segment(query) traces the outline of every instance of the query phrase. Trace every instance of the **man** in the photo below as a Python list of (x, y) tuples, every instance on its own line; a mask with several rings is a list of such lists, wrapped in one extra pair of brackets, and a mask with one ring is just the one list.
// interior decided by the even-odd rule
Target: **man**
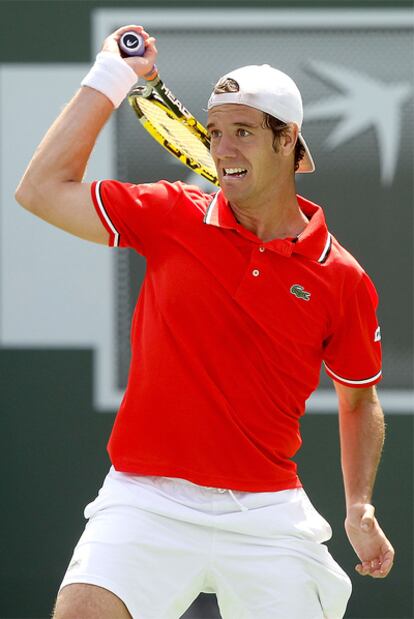
[[(83, 85), (42, 141), (16, 193), (17, 200), (27, 209), (51, 223), (90, 241), (133, 248), (147, 257), (147, 271), (133, 319), (131, 365), (128, 386), (108, 445), (113, 466), (96, 500), (86, 507), (87, 525), (64, 577), (55, 609), (55, 619), (151, 619), (178, 619), (201, 591), (215, 592), (224, 619), (338, 619), (343, 616), (350, 593), (350, 581), (322, 544), (332, 536), (329, 524), (316, 512), (302, 488), (292, 458), (300, 446), (299, 421), (310, 393), (316, 388), (322, 360), (338, 393), (343, 471), (347, 507), (346, 532), (360, 560), (357, 572), (379, 578), (389, 574), (395, 552), (377, 522), (370, 502), (384, 435), (383, 416), (374, 386), (381, 377), (379, 330), (375, 313), (376, 291), (361, 267), (328, 233), (321, 208), (296, 194), (294, 172), (313, 172), (313, 159), (301, 134), (302, 106), (299, 90), (288, 76), (268, 66), (239, 68), (219, 81), (208, 103), (208, 128), (221, 188), (213, 197), (182, 183), (127, 184), (114, 181), (82, 182), (84, 171), (99, 131), (137, 78), (151, 72), (157, 53), (154, 40), (140, 26), (127, 26), (110, 35)], [(121, 59), (117, 43), (123, 32), (132, 28), (143, 35), (147, 50), (142, 58)]]

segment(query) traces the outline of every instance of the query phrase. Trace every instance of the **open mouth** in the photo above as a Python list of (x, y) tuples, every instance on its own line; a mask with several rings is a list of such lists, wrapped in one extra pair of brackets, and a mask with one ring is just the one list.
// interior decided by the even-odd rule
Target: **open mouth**
[(240, 178), (244, 177), (247, 173), (247, 170), (242, 168), (223, 168), (223, 176), (226, 178)]

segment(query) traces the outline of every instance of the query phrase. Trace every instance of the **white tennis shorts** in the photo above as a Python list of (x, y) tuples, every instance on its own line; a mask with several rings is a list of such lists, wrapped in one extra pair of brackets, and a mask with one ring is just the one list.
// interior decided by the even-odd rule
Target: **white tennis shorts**
[(303, 489), (253, 493), (203, 487), (184, 480), (161, 477), (139, 476), (116, 472), (112, 467), (97, 498), (85, 508), (88, 523), (76, 547), (61, 586), (77, 583), (88, 583), (107, 588), (122, 600), (134, 619), (179, 619), (200, 592), (216, 593), (222, 619), (339, 619), (343, 617), (351, 591), (350, 579), (334, 560), (323, 543), (331, 537), (331, 528), (312, 505)]

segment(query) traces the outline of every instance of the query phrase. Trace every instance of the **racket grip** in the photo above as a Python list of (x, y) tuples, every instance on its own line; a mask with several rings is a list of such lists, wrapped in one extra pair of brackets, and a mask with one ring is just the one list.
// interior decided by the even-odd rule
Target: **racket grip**
[(126, 31), (121, 37), (119, 41), (119, 47), (122, 57), (139, 56), (143, 56), (145, 52), (145, 43), (144, 39), (141, 35), (134, 31)]
[[(143, 56), (145, 52), (145, 41), (141, 35), (134, 31), (126, 31), (121, 37), (118, 44), (122, 57)], [(143, 76), (146, 81), (153, 82), (158, 76), (158, 71), (155, 64), (147, 74)]]

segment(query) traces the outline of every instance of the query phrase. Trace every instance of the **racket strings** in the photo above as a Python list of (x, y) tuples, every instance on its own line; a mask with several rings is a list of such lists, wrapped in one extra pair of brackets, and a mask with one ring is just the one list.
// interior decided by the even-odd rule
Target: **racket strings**
[(149, 122), (156, 131), (174, 148), (183, 153), (187, 157), (197, 163), (211, 175), (216, 176), (216, 171), (214, 163), (208, 150), (196, 135), (181, 121), (171, 115), (159, 105), (148, 99), (139, 98), (139, 106), (144, 116), (140, 121)]

